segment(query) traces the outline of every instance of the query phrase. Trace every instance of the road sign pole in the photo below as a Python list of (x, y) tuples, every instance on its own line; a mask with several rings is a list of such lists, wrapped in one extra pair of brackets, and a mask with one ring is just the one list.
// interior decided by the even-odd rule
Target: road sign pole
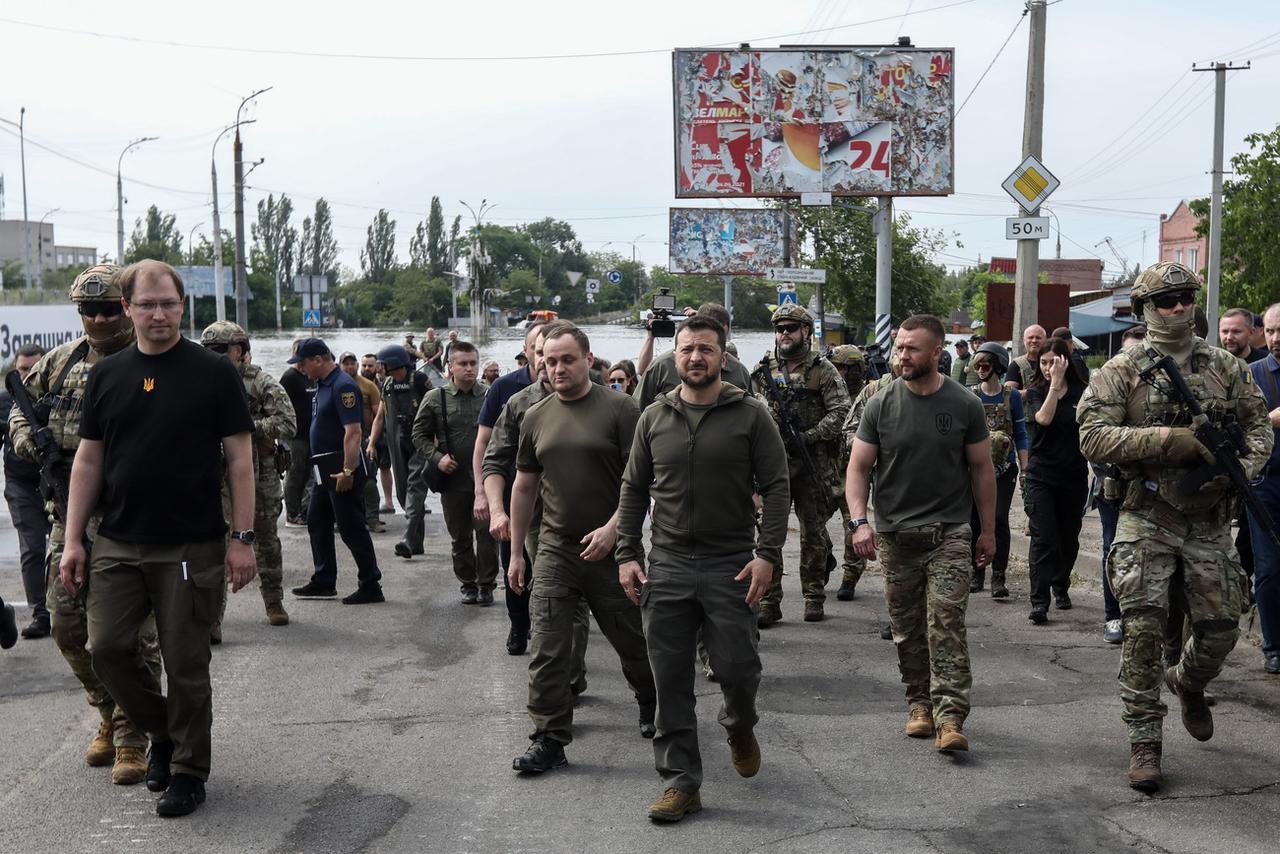
[[(1023, 157), (1032, 156), (1039, 159), (1042, 155), (1044, 92), (1046, 0), (1029, 0), (1030, 25), (1023, 142)], [(1039, 240), (1018, 240), (1017, 255), (1013, 336), (1015, 353), (1022, 353), (1021, 334), (1024, 329), (1038, 321)], [(1038, 214), (1039, 204), (1035, 209), (1026, 212), (1033, 216)]]
[[(816, 344), (820, 352), (824, 343), (826, 327), (825, 320), (824, 284), (820, 282), (815, 285), (816, 321), (814, 327), (817, 338)], [(820, 212), (814, 220), (814, 250), (815, 262), (821, 261), (820, 236)]]
[[(723, 305), (731, 319), (733, 315), (732, 288), (733, 276), (726, 275), (722, 277), (724, 292)], [(729, 336), (730, 330), (726, 328), (726, 340)]]
[(872, 221), (876, 236), (875, 336), (875, 340), (886, 357), (890, 350), (892, 249), (893, 200), (891, 196), (881, 196), (878, 200), (879, 205)]

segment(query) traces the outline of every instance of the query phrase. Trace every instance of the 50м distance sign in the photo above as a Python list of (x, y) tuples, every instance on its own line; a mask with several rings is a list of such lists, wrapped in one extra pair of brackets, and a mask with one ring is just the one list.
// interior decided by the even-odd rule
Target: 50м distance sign
[(836, 195), (947, 195), (954, 189), (954, 111), (953, 50), (875, 46), (827, 50), (768, 49), (739, 51), (683, 49), (673, 53), (676, 197), (791, 197), (806, 192), (830, 192)]

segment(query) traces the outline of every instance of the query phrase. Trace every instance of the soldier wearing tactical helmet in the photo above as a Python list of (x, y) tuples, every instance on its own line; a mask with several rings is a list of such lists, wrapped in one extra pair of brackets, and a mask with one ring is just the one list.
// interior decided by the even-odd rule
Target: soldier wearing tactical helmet
[(386, 376), (382, 386), (382, 398), (366, 444), (366, 454), (372, 459), (376, 457), (376, 444), (384, 429), (387, 433), (387, 445), (391, 455), (394, 480), (398, 499), (405, 510), (407, 525), (403, 539), (394, 546), (395, 555), (407, 558), (424, 553), (425, 519), (425, 502), (428, 490), (421, 474), (427, 458), (413, 446), (412, 435), (413, 425), (421, 400), (431, 385), (424, 374), (413, 370), (413, 360), (406, 348), (400, 345), (390, 345), (378, 351), (377, 360), (384, 365)]
[[(277, 526), (283, 500), (281, 477), (285, 468), (277, 443), (293, 438), (297, 425), (294, 410), (285, 390), (275, 378), (247, 360), (250, 349), (250, 341), (245, 331), (237, 324), (226, 320), (214, 322), (203, 330), (200, 339), (201, 346), (225, 356), (235, 365), (244, 383), (254, 430), (252, 437), (255, 492), (254, 545), (261, 591), (269, 624), (273, 626), (287, 626), (289, 617), (283, 606), (283, 579), (281, 546)], [(222, 639), (222, 619), (225, 614), (227, 597), (225, 585), (221, 590), (219, 616), (211, 630), (211, 642), (218, 645)], [(230, 519), (231, 502), (228, 482), (224, 482), (222, 493), (224, 514)]]
[[(61, 449), (66, 466), (60, 474), (64, 487), (69, 485), (70, 465), (79, 444), (79, 428), (83, 394), (91, 368), (103, 358), (135, 342), (134, 326), (124, 313), (118, 276), (121, 268), (113, 264), (97, 264), (83, 271), (73, 282), (69, 295), (81, 317), (85, 335), (51, 350), (33, 368), (23, 384)], [(113, 764), (112, 781), (118, 784), (134, 784), (145, 778), (147, 737), (132, 724), (94, 672), (89, 651), (86, 605), (87, 583), (71, 596), (57, 577), (65, 542), (66, 507), (48, 505), (53, 522), (46, 561), (47, 599), (55, 641), (101, 718), (99, 729), (86, 750), (85, 759), (90, 766)], [(15, 453), (26, 460), (38, 461), (30, 423), (15, 406), (8, 421)], [(152, 673), (159, 679), (161, 663), (154, 619), (149, 616), (138, 639), (141, 651)], [(86, 552), (95, 536), (100, 516), (96, 513), (87, 524)]]
[[(826, 523), (836, 508), (843, 482), (841, 468), (841, 428), (851, 405), (846, 384), (834, 366), (811, 348), (813, 321), (807, 310), (794, 303), (783, 303), (770, 316), (775, 333), (775, 351), (766, 354), (751, 376), (757, 395), (766, 403), (786, 442), (790, 473), (791, 495), (801, 529), (800, 577), (804, 600), (804, 620), (812, 622), (823, 620), (826, 584), (835, 563)], [(783, 566), (777, 565), (770, 588), (760, 602), (759, 627), (767, 627), (781, 620)]]
[[(1238, 620), (1245, 607), (1246, 580), (1229, 534), (1237, 496), (1227, 477), (1215, 477), (1190, 494), (1181, 489), (1181, 479), (1213, 458), (1196, 437), (1187, 408), (1171, 393), (1171, 383), (1154, 365), (1162, 356), (1172, 357), (1209, 419), (1220, 425), (1237, 422), (1247, 451), (1239, 460), (1248, 477), (1255, 477), (1267, 462), (1274, 441), (1263, 401), (1251, 376), (1229, 352), (1211, 346), (1193, 334), (1195, 295), (1201, 284), (1195, 273), (1179, 263), (1161, 262), (1140, 273), (1132, 288), (1133, 314), (1147, 325), (1147, 340), (1127, 346), (1095, 373), (1077, 408), (1081, 451), (1090, 462), (1111, 467), (1106, 490), (1120, 495), (1121, 507), (1109, 559), (1110, 584), (1122, 610), (1123, 641), (1119, 683), (1131, 752), (1128, 779), (1133, 788), (1150, 793), (1161, 786), (1162, 722), (1167, 710), (1160, 697), (1162, 683), (1181, 700), (1183, 725), (1196, 740), (1206, 741), (1213, 735), (1213, 719), (1203, 693), (1238, 640)], [(1177, 666), (1164, 669), (1162, 652), (1173, 586), (1181, 585), (1193, 629)]]
[[(865, 352), (857, 345), (847, 344), (833, 348), (828, 357), (844, 380), (851, 402), (859, 395), (867, 382)], [(854, 552), (847, 524), (850, 519), (847, 502), (841, 493), (839, 504), (845, 535), (842, 563), (842, 579), (836, 598), (841, 601), (850, 601), (856, 597), (856, 585), (865, 571), (866, 561)], [(849, 457), (849, 445), (842, 441), (840, 467), (841, 473), (847, 468)]]

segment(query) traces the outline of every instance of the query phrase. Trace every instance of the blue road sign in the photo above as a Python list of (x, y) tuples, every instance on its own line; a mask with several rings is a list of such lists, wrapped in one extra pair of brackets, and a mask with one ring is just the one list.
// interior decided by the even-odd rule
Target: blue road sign
[(616, 270), (609, 270), (606, 276), (608, 281), (616, 285), (622, 282), (623, 277), (620, 271)]
[(303, 309), (303, 327), (308, 328), (318, 328), (322, 326), (322, 316), (319, 309)]
[(780, 287), (777, 289), (778, 299), (778, 305), (789, 303), (798, 304), (797, 293), (793, 285), (786, 287)]

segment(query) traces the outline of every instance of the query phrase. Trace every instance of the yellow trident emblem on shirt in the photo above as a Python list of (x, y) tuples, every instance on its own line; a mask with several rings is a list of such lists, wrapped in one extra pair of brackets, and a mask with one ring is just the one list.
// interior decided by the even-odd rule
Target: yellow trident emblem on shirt
[(155, 385), (155, 381), (153, 377), (148, 377), (143, 379), (143, 388), (144, 392), (153, 392)]

